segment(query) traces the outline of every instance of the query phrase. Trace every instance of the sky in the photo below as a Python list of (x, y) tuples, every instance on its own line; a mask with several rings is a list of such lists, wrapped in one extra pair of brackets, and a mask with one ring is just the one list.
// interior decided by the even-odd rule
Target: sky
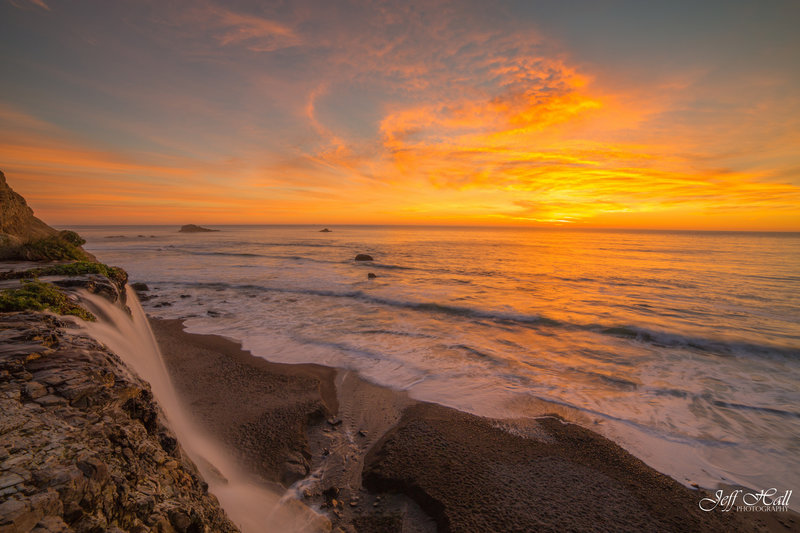
[(800, 1), (752, 1), (415, 1), (132, 1), (0, 0), (0, 168), (41, 218), (52, 224), (420, 224), (721, 230), (800, 231)]

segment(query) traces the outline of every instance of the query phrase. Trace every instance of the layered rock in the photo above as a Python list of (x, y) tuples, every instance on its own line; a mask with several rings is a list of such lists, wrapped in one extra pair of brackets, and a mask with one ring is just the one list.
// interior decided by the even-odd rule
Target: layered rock
[(157, 531), (165, 533), (228, 532), (239, 531), (226, 515), (166, 425), (148, 384), (132, 373), (118, 357), (66, 318), (60, 318), (51, 313), (72, 314), (91, 321), (96, 319), (71, 293), (80, 288), (102, 296), (126, 310), (125, 285), (128, 275), (121, 269), (85, 260), (94, 258), (79, 247), (85, 241), (73, 232), (59, 232), (35, 217), (23, 198), (9, 187), (0, 171), (0, 257), (18, 259), (80, 259), (71, 263), (47, 263), (23, 270), (0, 271), (0, 349), (0, 533)]
[(1, 313), (0, 318), (0, 404), (0, 501), (0, 532), (108, 531), (171, 532), (236, 531), (168, 428), (164, 423), (147, 384), (130, 372), (117, 356), (62, 319), (41, 313)]

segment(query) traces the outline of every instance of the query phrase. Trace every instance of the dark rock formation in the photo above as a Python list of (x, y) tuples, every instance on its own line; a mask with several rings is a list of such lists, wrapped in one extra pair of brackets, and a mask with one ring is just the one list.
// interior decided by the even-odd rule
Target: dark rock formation
[(56, 236), (59, 232), (46, 224), (35, 216), (32, 210), (21, 195), (13, 191), (7, 183), (5, 175), (0, 170), (0, 244), (20, 244), (32, 240)]
[(327, 228), (325, 228), (321, 230), (318, 231), (321, 232), (329, 232), (333, 231)]
[(355, 261), (372, 261), (374, 260), (372, 256), (365, 254), (357, 254), (355, 257)]
[(188, 233), (212, 232), (217, 232), (221, 230), (211, 229), (192, 224), (188, 224), (181, 227), (179, 232)]
[(377, 278), (377, 275), (371, 272), (370, 271), (367, 275), (368, 279), (372, 279)]
[(44, 260), (94, 260), (93, 256), (80, 247), (86, 242), (76, 233), (71, 231), (59, 231), (49, 226), (35, 216), (23, 197), (12, 190), (6, 181), (5, 175), (0, 171), (0, 259), (29, 260), (39, 261)]
[[(37, 219), (22, 197), (9, 188), (0, 172), (0, 233), (2, 257), (33, 259), (81, 259), (77, 262), (48, 264), (29, 269), (0, 272), (0, 278), (7, 287), (0, 291), (0, 316), (0, 528), (0, 532), (145, 532), (149, 531), (189, 533), (214, 531), (234, 532), (239, 530), (231, 523), (163, 421), (148, 384), (132, 373), (117, 356), (66, 320), (39, 311), (43, 309), (93, 320), (95, 316), (78, 305), (69, 292), (78, 287), (93, 292), (126, 310), (125, 293), (126, 271), (83, 259), (95, 259), (80, 248), (84, 241), (73, 231), (58, 232)], [(20, 289), (8, 280), (21, 280)]]
[(612, 442), (588, 430), (565, 422), (555, 416), (532, 421), (525, 435), (504, 429), (500, 423), (432, 404), (419, 404), (408, 409), (397, 426), (383, 437), (366, 456), (362, 482), (368, 489), (379, 492), (401, 492), (415, 501), (437, 522), (437, 531), (631, 531), (659, 531), (682, 532), (707, 531), (745, 531), (734, 513), (706, 513), (697, 508), (701, 493), (687, 489), (668, 477), (653, 470)]
[(0, 531), (67, 532), (124, 531), (237, 532), (171, 433), (164, 425), (148, 385), (129, 371), (118, 357), (90, 338), (65, 327), (69, 324), (51, 315), (28, 313), (0, 313), (0, 411), (0, 501)]
[(137, 293), (150, 291), (148, 285), (142, 282), (136, 282), (131, 284), (131, 288), (137, 292)]

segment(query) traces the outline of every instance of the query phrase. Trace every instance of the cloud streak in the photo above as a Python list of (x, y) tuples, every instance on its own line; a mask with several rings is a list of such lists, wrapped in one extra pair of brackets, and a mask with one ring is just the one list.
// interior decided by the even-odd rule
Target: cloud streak
[[(106, 29), (79, 11), (24, 19), (29, 34), (40, 36), (36, 47), (17, 47), (27, 55), (14, 59), (20, 78), (9, 81), (0, 115), (6, 126), (0, 158), (11, 180), (15, 171), (25, 178), (32, 199), (67, 220), (79, 211), (57, 206), (60, 191), (65, 204), (117, 206), (133, 221), (170, 221), (196, 210), (214, 214), (216, 222), (294, 222), (307, 212), (323, 220), (362, 223), (467, 223), (800, 230), (800, 183), (798, 75), (751, 61), (751, 75), (737, 77), (711, 63), (663, 65), (652, 81), (636, 76), (650, 67), (631, 49), (613, 65), (594, 61), (592, 51), (553, 33), (535, 17), (520, 15), (512, 3), (490, 8), (481, 3), (421, 2), (356, 2), (150, 4), (140, 12), (108, 3), (92, 7), (123, 23)], [(73, 185), (100, 187), (84, 200), (66, 191)], [(53, 56), (59, 45), (67, 48), (65, 64), (37, 54), (40, 49)], [(732, 61), (739, 61), (748, 50), (732, 50)], [(81, 35), (80, 44), (64, 28)]]

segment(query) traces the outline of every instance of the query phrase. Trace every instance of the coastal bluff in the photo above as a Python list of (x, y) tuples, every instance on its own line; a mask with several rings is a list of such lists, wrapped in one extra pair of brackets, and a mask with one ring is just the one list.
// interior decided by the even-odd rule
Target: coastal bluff
[(52, 237), (58, 234), (57, 230), (49, 226), (35, 216), (31, 207), (28, 206), (24, 198), (13, 190), (7, 183), (4, 173), (0, 170), (0, 244), (9, 246), (20, 245), (24, 242), (37, 239)]
[(60, 231), (49, 226), (35, 216), (32, 209), (21, 195), (15, 192), (8, 184), (4, 173), (0, 170), (0, 259), (39, 261), (93, 261), (97, 259), (81, 247), (86, 242), (76, 233), (68, 230)]
[(239, 530), (230, 522), (165, 423), (148, 385), (132, 373), (115, 354), (75, 328), (70, 322), (42, 313), (0, 313), (0, 409), (3, 413), (0, 428), (0, 532), (150, 532), (233, 532)]
[(70, 314), (92, 322), (101, 318), (97, 311), (84, 307), (79, 291), (87, 291), (130, 314), (126, 293), (127, 274), (123, 270), (98, 263), (80, 247), (84, 241), (74, 232), (60, 232), (36, 218), (24, 199), (9, 187), (0, 171), (0, 413), (0, 533), (110, 532), (167, 533), (238, 532), (167, 425), (148, 384), (140, 378), (114, 353), (91, 337)]

